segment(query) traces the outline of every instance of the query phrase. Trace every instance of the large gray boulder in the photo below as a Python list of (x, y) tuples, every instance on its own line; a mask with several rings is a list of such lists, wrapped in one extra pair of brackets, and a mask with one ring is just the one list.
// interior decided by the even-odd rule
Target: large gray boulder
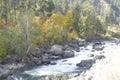
[(63, 53), (63, 47), (60, 45), (54, 45), (50, 48), (52, 49), (50, 50), (52, 55), (62, 55)]
[(74, 57), (74, 52), (71, 50), (66, 50), (67, 51), (64, 51), (62, 56), (64, 57), (62, 58), (67, 58)]

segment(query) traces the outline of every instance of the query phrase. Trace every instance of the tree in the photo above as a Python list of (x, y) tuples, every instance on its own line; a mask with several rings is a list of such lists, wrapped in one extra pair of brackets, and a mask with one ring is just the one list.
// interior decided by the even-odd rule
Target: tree
[(55, 8), (55, 6), (52, 0), (41, 0), (37, 1), (39, 3), (36, 3), (35, 7), (36, 5), (36, 12), (37, 16), (40, 16), (41, 15), (45, 17), (50, 17), (52, 14)]

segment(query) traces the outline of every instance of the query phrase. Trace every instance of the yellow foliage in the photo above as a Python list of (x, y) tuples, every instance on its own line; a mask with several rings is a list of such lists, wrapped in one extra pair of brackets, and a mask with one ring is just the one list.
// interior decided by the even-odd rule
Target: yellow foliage
[(61, 26), (68, 27), (69, 30), (71, 30), (73, 25), (72, 16), (72, 11), (68, 11), (65, 16), (59, 13), (53, 14), (50, 18), (45, 21), (44, 26), (43, 32), (48, 32), (51, 26), (57, 25), (63, 27)]
[(70, 34), (71, 38), (76, 39), (78, 38), (77, 32), (74, 30), (72, 30)]
[(52, 28), (52, 26), (56, 25), (63, 26), (64, 21), (63, 23), (64, 16), (62, 14), (58, 13), (55, 14), (54, 14), (48, 19), (47, 19), (43, 25), (44, 26), (42, 30), (44, 30), (42, 31), (46, 33), (49, 32), (50, 28)]
[(43, 26), (44, 20), (43, 21), (42, 17), (38, 16), (40, 17), (34, 17), (32, 20), (32, 24), (36, 26), (40, 26), (39, 27)]
[(71, 10), (66, 13), (66, 17), (72, 17), (73, 14)]
[(66, 28), (67, 26), (69, 30), (71, 30), (73, 26), (73, 22), (72, 17), (73, 16), (72, 11), (68, 11), (65, 16), (64, 19), (64, 25)]
[(46, 21), (44, 24), (46, 27), (47, 25), (45, 24), (54, 25), (58, 25), (62, 26), (63, 25), (63, 21), (64, 17), (62, 14), (58, 13), (54, 14), (47, 20)]
[(41, 30), (40, 30), (43, 35), (44, 36), (40, 36), (37, 40), (39, 44), (40, 42), (40, 44), (50, 42), (51, 44), (56, 43), (61, 43), (63, 41), (68, 41), (72, 38), (76, 38), (78, 37), (76, 32), (74, 31), (73, 26), (73, 18), (72, 20), (73, 16), (72, 11), (68, 11), (65, 15), (63, 15), (60, 13), (56, 13), (52, 14), (49, 18), (44, 21), (41, 17), (35, 17), (33, 20), (33, 21), (37, 26), (41, 27)]
[(35, 43), (40, 44), (44, 44), (44, 40), (43, 36), (39, 36), (37, 39), (37, 42)]

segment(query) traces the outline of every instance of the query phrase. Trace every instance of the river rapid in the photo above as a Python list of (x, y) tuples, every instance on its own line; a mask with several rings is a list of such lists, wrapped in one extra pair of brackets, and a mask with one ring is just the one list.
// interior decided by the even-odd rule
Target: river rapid
[[(76, 78), (73, 77), (80, 76), (81, 74), (82, 73), (87, 71), (89, 71), (83, 68), (79, 68), (79, 67), (75, 65), (79, 63), (83, 60), (93, 59), (96, 57), (94, 56), (103, 55), (105, 56), (105, 60), (106, 59), (108, 55), (109, 57), (108, 53), (113, 53), (112, 51), (119, 47), (119, 44), (115, 41), (105, 41), (101, 42), (104, 43), (104, 49), (102, 50), (96, 51), (98, 50), (93, 50), (92, 45), (94, 43), (89, 43), (89, 45), (85, 47), (79, 47), (80, 51), (81, 52), (77, 52), (73, 51), (75, 52), (75, 56), (71, 58), (63, 59), (55, 61), (52, 61), (57, 64), (53, 65), (50, 65), (52, 64), (39, 66), (33, 68), (30, 70), (23, 71), (17, 72), (11, 76), (7, 78), (9, 79), (7, 80), (82, 80), (82, 78), (80, 77), (76, 79)], [(100, 61), (101, 60), (97, 60), (95, 64)]]

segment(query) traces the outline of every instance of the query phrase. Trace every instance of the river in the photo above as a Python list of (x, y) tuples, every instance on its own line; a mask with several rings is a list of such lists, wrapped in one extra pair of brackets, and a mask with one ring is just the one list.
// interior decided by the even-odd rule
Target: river
[[(69, 79), (74, 77), (84, 71), (84, 69), (83, 71), (81, 67), (81, 69), (77, 66), (76, 65), (76, 64), (81, 62), (83, 60), (91, 59), (95, 58), (93, 57), (97, 55), (103, 55), (107, 57), (109, 55), (107, 54), (108, 52), (109, 51), (116, 48), (117, 47), (119, 47), (118, 44), (117, 45), (115, 41), (104, 41), (102, 42), (106, 44), (104, 44), (104, 49), (99, 51), (95, 50), (92, 49), (92, 43), (91, 43), (86, 47), (79, 47), (80, 51), (81, 52), (77, 52), (73, 51), (75, 52), (75, 56), (71, 58), (63, 59), (55, 61), (52, 61), (56, 63), (55, 65), (46, 65), (35, 67), (30, 70), (28, 70), (21, 72), (15, 74), (11, 76), (13, 79), (14, 80), (52, 80), (50, 79), (55, 80), (69, 80)], [(92, 57), (88, 56), (91, 54), (95, 55), (94, 56)], [(81, 80), (80, 78), (79, 80)]]

